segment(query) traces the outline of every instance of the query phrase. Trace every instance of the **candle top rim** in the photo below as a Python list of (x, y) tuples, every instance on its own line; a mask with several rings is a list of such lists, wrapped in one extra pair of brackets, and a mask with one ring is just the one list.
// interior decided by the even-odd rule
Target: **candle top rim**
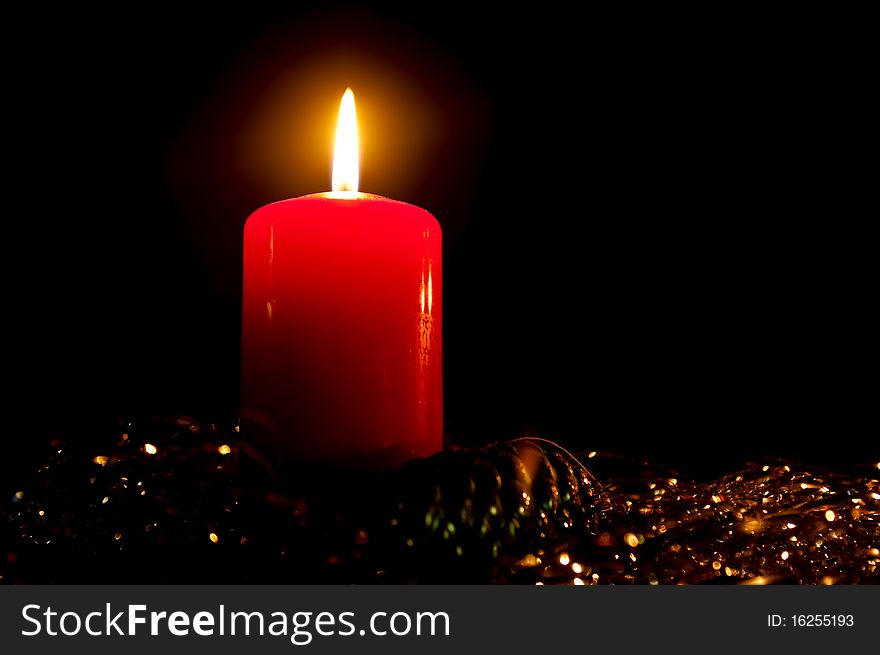
[(279, 200), (259, 207), (250, 216), (247, 223), (257, 216), (277, 216), (280, 211), (283, 215), (290, 211), (298, 212), (299, 207), (306, 211), (314, 210), (321, 212), (321, 206), (325, 207), (329, 211), (340, 211), (348, 215), (349, 210), (356, 212), (370, 208), (381, 210), (384, 205), (391, 215), (398, 215), (402, 213), (423, 215), (430, 218), (437, 230), (441, 229), (439, 222), (431, 212), (417, 205), (375, 194), (358, 192), (352, 197), (339, 198), (334, 192), (320, 192)]
[(293, 197), (276, 201), (266, 206), (282, 203), (302, 200), (335, 201), (346, 202), (359, 201), (373, 201), (384, 202), (403, 205), (411, 205), (409, 203), (377, 194), (363, 192), (333, 191), (320, 192)]

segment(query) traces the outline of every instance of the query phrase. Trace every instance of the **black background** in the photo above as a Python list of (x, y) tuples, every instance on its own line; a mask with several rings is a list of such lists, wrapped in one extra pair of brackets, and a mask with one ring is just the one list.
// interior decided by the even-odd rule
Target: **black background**
[[(44, 436), (77, 433), (81, 439), (121, 416), (184, 414), (224, 418), (234, 415), (238, 394), (241, 228), (251, 210), (281, 197), (244, 179), (224, 145), (235, 138), (237, 104), (225, 114), (206, 110), (249, 55), (269, 43), (272, 74), (297, 67), (306, 53), (353, 47), (400, 68), (464, 136), (439, 145), (429, 173), (403, 189), (365, 187), (424, 207), (438, 217), (444, 230), (445, 427), (452, 440), (464, 444), (535, 433), (577, 448), (608, 449), (683, 466), (699, 475), (735, 467), (745, 457), (770, 455), (839, 463), (876, 460), (876, 237), (876, 202), (862, 204), (875, 151), (865, 141), (874, 113), (864, 44), (847, 26), (821, 17), (645, 14), (581, 15), (559, 9), (481, 14), (444, 5), (402, 13), (364, 5), (329, 7), (298, 3), (295, 8), (85, 10), (7, 16), (4, 94), (6, 354), (5, 476), (26, 470)], [(187, 139), (207, 111), (209, 140)], [(291, 182), (290, 196), (324, 189)]]

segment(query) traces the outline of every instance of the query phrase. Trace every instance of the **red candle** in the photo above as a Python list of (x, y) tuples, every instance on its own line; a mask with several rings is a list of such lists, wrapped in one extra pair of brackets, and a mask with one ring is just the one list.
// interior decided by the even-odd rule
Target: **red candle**
[(309, 195), (264, 206), (248, 217), (244, 232), (241, 431), (272, 460), (315, 460), (372, 469), (392, 468), (413, 457), (427, 456), (442, 449), (441, 251), (441, 230), (435, 218), (423, 209), (383, 197), (358, 192), (358, 148), (353, 94), (348, 89), (342, 99), (336, 138), (332, 192)]

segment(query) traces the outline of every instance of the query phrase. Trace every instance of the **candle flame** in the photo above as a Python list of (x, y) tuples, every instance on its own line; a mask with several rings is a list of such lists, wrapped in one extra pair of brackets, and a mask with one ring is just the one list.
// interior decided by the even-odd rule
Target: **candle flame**
[(359, 161), (357, 123), (354, 96), (352, 90), (347, 88), (341, 100), (338, 118), (332, 176), (332, 192), (342, 192), (346, 194), (356, 194), (359, 186)]

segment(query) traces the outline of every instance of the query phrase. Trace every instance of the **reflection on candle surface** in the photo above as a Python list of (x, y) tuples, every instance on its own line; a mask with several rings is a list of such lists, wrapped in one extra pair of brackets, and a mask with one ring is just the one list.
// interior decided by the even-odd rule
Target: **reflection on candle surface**
[[(418, 363), (419, 368), (417, 377), (418, 383), (418, 400), (419, 423), (427, 429), (430, 419), (430, 368), (432, 364), (434, 321), (432, 313), (433, 303), (433, 259), (426, 255), (423, 259), (423, 265), (420, 284), (419, 301), (420, 310), (418, 320), (418, 335), (417, 339)], [(429, 239), (430, 233), (426, 230), (424, 238)]]

